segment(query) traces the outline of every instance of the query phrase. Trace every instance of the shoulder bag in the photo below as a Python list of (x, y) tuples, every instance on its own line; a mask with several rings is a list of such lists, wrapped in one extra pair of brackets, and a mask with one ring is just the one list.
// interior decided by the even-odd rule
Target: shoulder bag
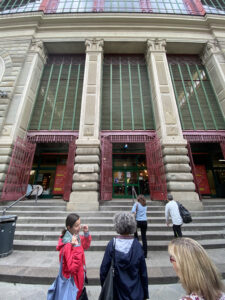
[(51, 286), (48, 290), (47, 296), (47, 300), (75, 300), (77, 296), (78, 289), (75, 284), (73, 277), (70, 276), (68, 279), (63, 276), (62, 273), (63, 257), (63, 253), (62, 253), (59, 271), (59, 273), (57, 277)]
[(182, 204), (177, 201), (177, 203), (181, 217), (182, 218), (184, 223), (188, 223), (192, 222), (192, 219), (191, 214)]
[[(111, 264), (109, 271), (108, 270), (107, 276), (104, 282), (100, 295), (98, 300), (113, 300), (114, 298), (114, 286), (113, 288), (114, 281), (115, 259), (115, 243), (113, 239), (113, 250)], [(116, 242), (116, 239), (115, 240)]]

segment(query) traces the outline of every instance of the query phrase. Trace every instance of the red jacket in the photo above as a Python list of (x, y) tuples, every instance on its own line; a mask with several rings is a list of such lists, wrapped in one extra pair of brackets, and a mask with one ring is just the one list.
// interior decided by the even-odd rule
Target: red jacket
[(60, 251), (59, 258), (59, 262), (61, 259), (62, 252), (63, 254), (63, 270), (62, 272), (64, 277), (69, 278), (71, 274), (72, 275), (74, 279), (74, 281), (79, 291), (76, 299), (78, 300), (82, 292), (82, 291), (84, 284), (84, 277), (85, 259), (84, 250), (88, 249), (90, 245), (91, 241), (91, 235), (87, 236), (89, 237), (80, 236), (81, 244), (81, 246), (74, 247), (71, 243), (66, 243), (65, 245), (62, 241), (62, 237), (59, 238), (58, 244), (56, 248), (56, 250)]

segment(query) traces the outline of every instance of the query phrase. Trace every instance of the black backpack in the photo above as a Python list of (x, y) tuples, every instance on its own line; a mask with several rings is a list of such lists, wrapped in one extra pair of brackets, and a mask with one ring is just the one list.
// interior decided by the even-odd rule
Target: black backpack
[(181, 204), (177, 201), (177, 203), (181, 217), (182, 218), (184, 223), (188, 223), (192, 222), (192, 220), (191, 213)]

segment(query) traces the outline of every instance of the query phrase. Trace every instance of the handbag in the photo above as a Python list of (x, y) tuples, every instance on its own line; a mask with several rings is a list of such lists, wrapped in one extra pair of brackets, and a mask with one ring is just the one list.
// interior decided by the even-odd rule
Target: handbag
[(80, 300), (88, 300), (87, 292), (86, 291), (86, 287), (84, 287), (82, 291), (82, 293), (79, 299)]
[(188, 223), (192, 222), (192, 219), (191, 214), (182, 204), (177, 201), (177, 203), (181, 217), (182, 218), (184, 223)]
[(113, 288), (114, 276), (115, 264), (114, 266), (115, 256), (115, 242), (113, 245), (113, 252), (110, 269), (109, 270), (108, 272), (102, 288), (101, 291), (100, 295), (98, 300), (113, 300), (114, 293)]
[(77, 296), (78, 289), (75, 284), (73, 277), (66, 278), (62, 275), (63, 255), (62, 253), (59, 271), (58, 275), (55, 280), (51, 286), (48, 290), (47, 296), (47, 300), (75, 300)]

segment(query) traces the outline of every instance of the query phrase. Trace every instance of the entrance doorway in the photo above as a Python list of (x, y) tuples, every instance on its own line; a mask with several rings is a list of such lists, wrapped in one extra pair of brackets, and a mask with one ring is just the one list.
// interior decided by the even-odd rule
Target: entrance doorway
[(149, 195), (148, 173), (147, 170), (145, 151), (145, 145), (142, 143), (137, 144), (133, 143), (123, 144), (117, 143), (113, 145), (113, 195), (112, 193), (113, 198), (132, 198), (132, 187), (134, 187), (137, 194)]
[(204, 196), (208, 196), (220, 198), (225, 198), (225, 160), (224, 160), (220, 145), (219, 143), (195, 143), (191, 144), (191, 148), (193, 157), (193, 161), (195, 166), (195, 173), (196, 179), (198, 186), (199, 192)]
[(38, 143), (37, 146), (33, 162), (32, 169), (30, 173), (30, 177), (29, 184), (36, 185), (41, 185), (43, 188), (43, 192), (42, 197), (46, 198), (50, 198), (54, 196), (58, 195), (62, 196), (64, 192), (64, 188), (66, 173), (66, 167), (68, 152), (68, 144), (60, 143)]

